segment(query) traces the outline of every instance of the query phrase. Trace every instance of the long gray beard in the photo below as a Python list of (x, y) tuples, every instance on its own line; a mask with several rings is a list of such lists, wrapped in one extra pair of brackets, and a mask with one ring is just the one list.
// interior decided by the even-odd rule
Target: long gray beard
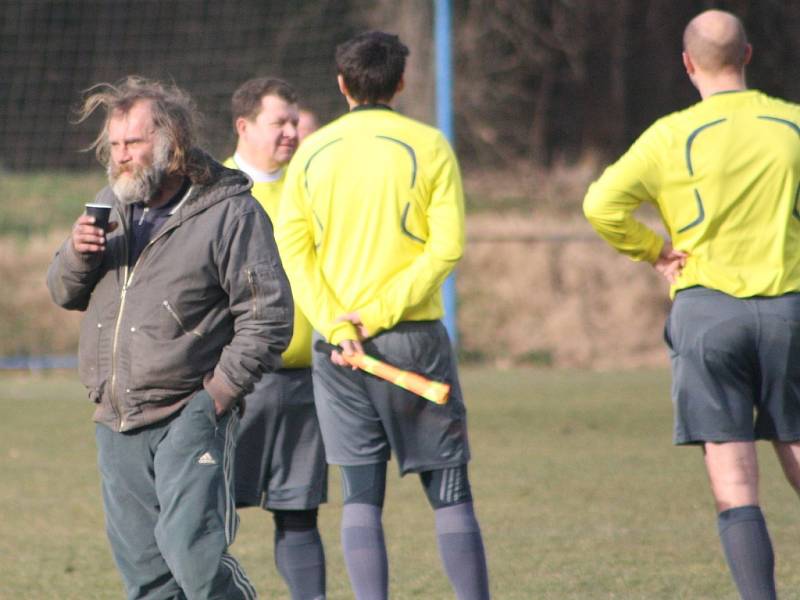
[(159, 191), (166, 176), (169, 157), (168, 147), (163, 143), (158, 143), (154, 151), (153, 163), (146, 167), (139, 167), (130, 172), (128, 177), (122, 177), (118, 169), (113, 163), (109, 162), (107, 172), (109, 183), (114, 193), (122, 203), (128, 205), (140, 202), (149, 204)]

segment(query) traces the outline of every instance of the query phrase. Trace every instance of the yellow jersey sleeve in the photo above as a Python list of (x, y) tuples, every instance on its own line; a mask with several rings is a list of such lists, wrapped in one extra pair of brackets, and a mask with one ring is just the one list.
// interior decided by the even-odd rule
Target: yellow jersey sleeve
[(634, 213), (643, 202), (652, 202), (659, 196), (660, 180), (659, 162), (655, 150), (660, 142), (659, 129), (655, 125), (640, 137), (626, 153), (615, 163), (607, 168), (599, 179), (590, 186), (583, 204), (584, 214), (599, 235), (619, 251), (638, 261), (642, 260), (653, 263), (657, 260), (664, 242), (660, 236), (634, 217)]
[(284, 266), (290, 277), (294, 298), (305, 314), (309, 315), (312, 327), (332, 343), (337, 344), (343, 339), (357, 339), (355, 327), (347, 322), (336, 323), (336, 319), (346, 312), (331, 289), (324, 280), (318, 268), (313, 227), (315, 218), (308, 204), (304, 202), (305, 192), (301, 161), (296, 159), (288, 166), (287, 179), (281, 200), (280, 221), (276, 233), (276, 239)]

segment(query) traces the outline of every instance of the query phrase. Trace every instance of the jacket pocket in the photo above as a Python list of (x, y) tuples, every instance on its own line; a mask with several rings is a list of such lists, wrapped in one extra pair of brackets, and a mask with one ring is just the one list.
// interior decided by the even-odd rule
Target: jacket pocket
[(278, 278), (276, 272), (269, 263), (263, 263), (245, 269), (245, 273), (250, 292), (250, 298), (252, 318), (258, 320), (265, 320), (288, 319), (289, 315), (284, 303), (276, 301), (282, 296), (289, 297), (290, 291), (282, 284), (283, 280)]
[(187, 335), (192, 335), (202, 339), (203, 333), (197, 329), (188, 330), (184, 323), (184, 320), (172, 305), (169, 300), (166, 299), (162, 301), (162, 306), (170, 317), (178, 327), (181, 333)]
[(201, 327), (191, 328), (199, 315), (188, 315), (178, 307), (178, 303), (163, 298), (154, 302), (125, 324), (121, 333), (125, 337), (119, 344), (127, 359), (119, 362), (129, 374), (128, 387), (141, 392), (159, 390), (164, 392), (187, 393), (196, 388), (202, 380), (202, 375), (214, 366), (207, 354), (205, 333)]
[(205, 451), (212, 447), (215, 436), (217, 425), (213, 399), (205, 390), (201, 390), (195, 394), (170, 427), (169, 438), (171, 445), (179, 452), (189, 454)]

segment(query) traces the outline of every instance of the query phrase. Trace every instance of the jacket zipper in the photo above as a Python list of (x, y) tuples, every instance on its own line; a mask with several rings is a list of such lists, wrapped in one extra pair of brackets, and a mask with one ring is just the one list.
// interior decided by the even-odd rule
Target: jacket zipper
[[(174, 226), (160, 232), (152, 239), (148, 243), (140, 254), (132, 268), (125, 266), (122, 291), (120, 297), (120, 305), (116, 320), (112, 345), (112, 362), (111, 383), (110, 400), (112, 407), (117, 413), (120, 420), (119, 431), (125, 431), (125, 420), (116, 395), (116, 380), (117, 371), (116, 367), (117, 349), (120, 328), (127, 290), (132, 280), (136, 267), (140, 263), (143, 256), (152, 244), (174, 228)], [(125, 241), (124, 248), (126, 261), (128, 254), (127, 231), (124, 231)]]
[(124, 254), (123, 256), (126, 263), (123, 274), (123, 283), (120, 295), (120, 306), (116, 317), (112, 342), (112, 349), (111, 382), (109, 396), (111, 405), (120, 420), (119, 429), (123, 432), (125, 424), (123, 413), (116, 396), (116, 371), (118, 334), (121, 322), (122, 313), (125, 302), (128, 282), (128, 271), (127, 258), (129, 250), (128, 247), (128, 232), (125, 225), (126, 219), (126, 215), (122, 214), (121, 225), (123, 228), (123, 236), (124, 242), (123, 246)]
[(255, 279), (252, 269), (246, 269), (248, 282), (250, 286), (252, 296), (253, 306), (253, 313), (254, 317), (257, 317), (257, 298), (258, 298), (256, 286)]

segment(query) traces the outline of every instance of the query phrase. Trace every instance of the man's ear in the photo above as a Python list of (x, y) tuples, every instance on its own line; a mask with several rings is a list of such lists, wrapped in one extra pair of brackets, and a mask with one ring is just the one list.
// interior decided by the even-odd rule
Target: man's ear
[(337, 77), (337, 81), (340, 92), (345, 96), (349, 96), (349, 92), (346, 85), (342, 74), (338, 74)]
[(748, 43), (745, 47), (745, 51), (744, 56), (743, 65), (748, 65), (750, 62), (752, 58), (752, 54), (753, 50), (752, 45)]
[(405, 83), (404, 76), (401, 76), (396, 89), (395, 94), (402, 92), (405, 86)]
[(246, 128), (247, 124), (247, 119), (244, 117), (238, 117), (235, 121), (235, 129), (238, 136), (242, 136)]
[(683, 62), (686, 72), (689, 76), (693, 75), (695, 71), (695, 67), (691, 58), (685, 50), (682, 54), (682, 58)]

